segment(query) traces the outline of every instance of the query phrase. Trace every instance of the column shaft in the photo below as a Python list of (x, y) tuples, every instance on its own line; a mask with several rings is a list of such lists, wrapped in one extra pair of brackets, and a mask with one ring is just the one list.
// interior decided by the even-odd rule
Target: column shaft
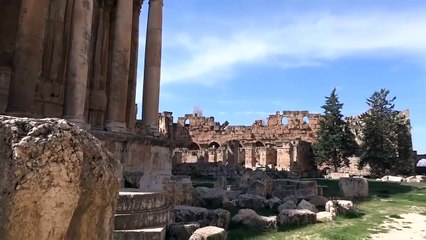
[(13, 71), (9, 88), (8, 105), (7, 110), (8, 114), (23, 116), (31, 116), (31, 110), (33, 105), (37, 81), (41, 73), (42, 54), (43, 46), (43, 41), (45, 21), (46, 0), (22, 0), (16, 38), (15, 52), (13, 64)]
[(107, 115), (106, 126), (109, 131), (121, 132), (126, 130), (126, 113), (127, 99), (128, 83), (131, 45), (132, 23), (133, 2), (129, 0), (121, 0), (117, 2), (114, 26), (114, 31), (111, 63), (110, 68)]
[(134, 129), (135, 122), (136, 118), (136, 114), (135, 99), (136, 94), (137, 72), (138, 62), (139, 28), (139, 19), (140, 15), (141, 7), (143, 0), (134, 0), (133, 11), (132, 35), (131, 40), (131, 48), (130, 65), (128, 85), (128, 93), (127, 100), (126, 115), (127, 119), (126, 120), (127, 126), (130, 130)]
[(74, 0), (72, 17), (71, 36), (69, 50), (69, 54), (67, 71), (65, 87), (64, 118), (68, 119), (81, 127), (86, 128), (88, 127), (84, 117), (86, 94), (86, 88), (88, 80), (88, 72), (89, 66), (88, 59), (91, 35), (93, 8), (93, 2), (90, 0)]
[(144, 80), (143, 91), (143, 106), (142, 115), (143, 125), (151, 127), (154, 129), (158, 129), (159, 94), (160, 88), (161, 57), (162, 39), (162, 14), (163, 0), (149, 0), (149, 7), (147, 31), (146, 41), (145, 58)]

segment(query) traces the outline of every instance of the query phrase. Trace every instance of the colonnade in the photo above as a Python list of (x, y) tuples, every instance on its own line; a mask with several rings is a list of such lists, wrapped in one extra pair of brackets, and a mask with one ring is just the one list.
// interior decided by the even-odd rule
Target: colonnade
[[(136, 108), (135, 104), (139, 34), (139, 19), (143, 0), (70, 0), (64, 1), (42, 0), (0, 0), (0, 25), (0, 114), (36, 117), (63, 117), (86, 129), (98, 129), (116, 132), (127, 132), (134, 127), (136, 116)], [(158, 128), (159, 87), (160, 83), (163, 0), (149, 0), (149, 10), (146, 40), (143, 98), (143, 124), (149, 127)]]

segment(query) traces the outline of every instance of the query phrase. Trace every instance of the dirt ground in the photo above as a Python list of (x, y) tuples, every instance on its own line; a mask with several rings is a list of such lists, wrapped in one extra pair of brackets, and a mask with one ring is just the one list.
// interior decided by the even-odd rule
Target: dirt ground
[(399, 218), (393, 218), (380, 226), (384, 229), (389, 229), (389, 231), (385, 233), (380, 233), (372, 235), (372, 239), (377, 240), (391, 240), (402, 239), (407, 240), (405, 239), (416, 240), (422, 240), (426, 239), (426, 216), (416, 213), (410, 213), (406, 214), (401, 214)]

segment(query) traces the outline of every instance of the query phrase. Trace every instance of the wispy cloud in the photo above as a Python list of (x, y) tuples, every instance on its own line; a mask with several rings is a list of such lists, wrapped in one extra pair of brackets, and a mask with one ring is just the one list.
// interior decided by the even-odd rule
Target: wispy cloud
[(234, 29), (230, 29), (220, 35), (210, 34), (180, 30), (169, 35), (169, 39), (173, 39), (173, 43), (165, 44), (163, 64), (162, 83), (185, 82), (204, 84), (213, 84), (219, 79), (226, 79), (235, 74), (233, 70), (239, 66), (246, 64), (256, 64), (273, 65), (285, 68), (312, 66), (320, 66), (328, 61), (351, 56), (366, 56), (382, 57), (403, 55), (424, 60), (426, 55), (426, 16), (423, 11), (411, 11), (398, 13), (388, 12), (381, 12), (342, 14), (319, 13), (292, 17), (287, 16), (269, 26), (251, 24), (247, 28), (242, 21), (238, 27), (238, 19), (234, 19)]

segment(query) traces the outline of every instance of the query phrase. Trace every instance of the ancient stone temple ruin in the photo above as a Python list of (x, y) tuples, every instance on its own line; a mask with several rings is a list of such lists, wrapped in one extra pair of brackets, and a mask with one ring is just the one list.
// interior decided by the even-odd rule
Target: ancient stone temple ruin
[(188, 114), (183, 117), (178, 118), (177, 123), (173, 123), (172, 114), (167, 112), (160, 114), (160, 132), (166, 137), (172, 140), (177, 147), (174, 151), (173, 162), (177, 164), (182, 163), (198, 163), (202, 162), (209, 163), (222, 162), (228, 165), (242, 165), (249, 168), (272, 166), (279, 170), (304, 171), (309, 171), (315, 168), (312, 163), (312, 153), (311, 144), (315, 141), (320, 115), (310, 113), (306, 111), (283, 111), (269, 116), (266, 124), (260, 120), (256, 120), (252, 126), (231, 126), (226, 122), (222, 124), (215, 122), (213, 117), (209, 118)]
[[(156, 226), (165, 226), (168, 219), (162, 188), (162, 180), (171, 176), (170, 151), (166, 141), (158, 137), (158, 115), (162, 34), (162, 0), (153, 0), (145, 1), (148, 12), (145, 58), (142, 120), (136, 120), (136, 106), (135, 101), (136, 91), (139, 33), (139, 19), (144, 0), (0, 0), (0, 114), (21, 117), (44, 118), (63, 118), (88, 131), (103, 142), (103, 144), (123, 166), (123, 185), (140, 190), (120, 193), (116, 228), (120, 231), (149, 228), (151, 223), (128, 224), (136, 218), (145, 218), (158, 212), (164, 216), (155, 222)], [(135, 209), (131, 209), (120, 206), (129, 194), (139, 201), (153, 200), (156, 204)], [(164, 227), (154, 230), (164, 234)]]
[[(160, 131), (164, 138), (169, 138), (175, 147), (172, 158), (174, 174), (188, 174), (191, 169), (189, 167), (196, 168), (205, 173), (211, 172), (213, 168), (208, 166), (221, 164), (229, 168), (239, 166), (253, 169), (266, 167), (306, 174), (315, 172), (317, 168), (314, 164), (313, 157), (312, 144), (316, 142), (316, 133), (319, 128), (320, 114), (313, 114), (306, 111), (283, 111), (269, 116), (266, 123), (261, 120), (255, 120), (253, 126), (233, 126), (226, 122), (222, 124), (215, 122), (214, 117), (205, 117), (194, 114), (188, 114), (183, 117), (179, 117), (174, 124), (171, 112), (164, 112), (159, 115)], [(358, 170), (358, 157), (351, 157), (349, 167), (340, 167), (339, 172), (352, 175), (369, 175), (369, 166)], [(356, 137), (357, 142), (360, 143), (360, 117), (347, 117), (350, 127)], [(318, 168), (324, 175), (329, 171), (330, 166), (323, 165)], [(403, 138), (412, 150), (411, 133)], [(406, 110), (401, 112), (409, 122), (409, 112)], [(414, 159), (407, 159), (407, 166), (414, 163)]]

